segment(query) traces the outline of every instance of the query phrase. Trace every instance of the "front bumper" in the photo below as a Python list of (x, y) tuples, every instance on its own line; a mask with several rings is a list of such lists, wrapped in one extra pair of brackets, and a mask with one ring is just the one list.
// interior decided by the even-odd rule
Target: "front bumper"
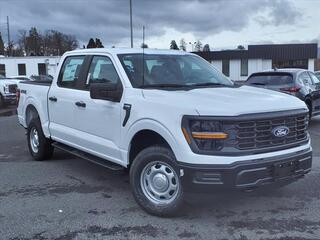
[(13, 94), (4, 94), (3, 97), (3, 101), (6, 103), (14, 103), (16, 100), (16, 94), (12, 93)]
[(226, 165), (200, 165), (179, 163), (180, 171), (183, 170), (183, 175), (181, 179), (183, 185), (186, 190), (202, 190), (206, 191), (209, 189), (230, 189), (249, 190), (266, 185), (284, 185), (292, 182), (310, 172), (312, 164), (312, 150), (311, 148), (290, 154), (267, 158), (237, 162)]

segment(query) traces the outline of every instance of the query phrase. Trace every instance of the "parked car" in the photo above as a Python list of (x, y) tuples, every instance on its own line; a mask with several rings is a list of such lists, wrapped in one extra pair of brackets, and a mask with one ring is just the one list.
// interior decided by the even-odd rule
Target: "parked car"
[(281, 92), (290, 94), (297, 97), (306, 103), (309, 109), (309, 117), (315, 116), (320, 114), (320, 80), (316, 77), (314, 73), (310, 71), (302, 69), (277, 69), (268, 71), (254, 73), (250, 75), (246, 82), (246, 85), (254, 86), (262, 88), (265, 88)]
[(31, 81), (19, 83), (20, 95), (18, 109), (18, 121), (27, 131), (27, 138), (30, 154), (36, 160), (50, 159), (55, 147), (114, 170), (129, 168), (130, 182), (135, 200), (143, 209), (152, 214), (166, 216), (176, 213), (183, 203), (184, 192), (196, 190), (214, 192), (218, 189), (249, 190), (267, 185), (275, 187), (295, 181), (309, 172), (312, 164), (312, 149), (307, 131), (308, 117), (308, 108), (303, 102), (294, 97), (273, 91), (246, 86), (237, 86), (205, 60), (196, 55), (181, 51), (166, 51), (147, 49), (142, 54), (143, 49), (108, 49), (102, 48), (70, 51), (63, 55), (56, 74), (52, 82)]
[(18, 82), (11, 79), (6, 78), (2, 77), (4, 78), (0, 78), (0, 108), (4, 107), (6, 104), (15, 103), (16, 101), (16, 97), (17, 83)]
[(31, 79), (31, 78), (25, 75), (20, 75), (16, 76), (10, 76), (9, 79), (21, 81), (30, 81)]
[(316, 71), (315, 73), (316, 77), (320, 80), (320, 71)]

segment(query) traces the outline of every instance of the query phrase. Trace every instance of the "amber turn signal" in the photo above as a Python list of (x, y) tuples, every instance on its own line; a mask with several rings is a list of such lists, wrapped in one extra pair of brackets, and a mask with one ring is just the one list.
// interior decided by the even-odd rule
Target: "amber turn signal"
[(196, 139), (219, 139), (217, 140), (222, 139), (227, 139), (228, 135), (228, 134), (221, 132), (192, 132), (192, 137)]

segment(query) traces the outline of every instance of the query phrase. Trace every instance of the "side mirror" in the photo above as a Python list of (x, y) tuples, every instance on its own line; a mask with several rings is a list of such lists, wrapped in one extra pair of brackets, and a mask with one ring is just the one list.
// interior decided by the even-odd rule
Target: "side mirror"
[(106, 100), (114, 102), (120, 102), (122, 95), (123, 89), (121, 83), (91, 83), (90, 86), (90, 96), (93, 100), (94, 99)]

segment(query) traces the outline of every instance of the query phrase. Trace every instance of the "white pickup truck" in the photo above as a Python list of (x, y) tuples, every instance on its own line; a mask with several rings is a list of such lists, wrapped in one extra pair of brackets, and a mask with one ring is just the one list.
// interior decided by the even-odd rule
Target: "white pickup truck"
[(36, 161), (51, 158), (54, 148), (62, 149), (78, 156), (115, 170), (126, 168), (130, 169), (130, 182), (134, 196), (139, 205), (149, 213), (162, 216), (175, 214), (183, 202), (184, 191), (195, 190), (215, 191), (222, 188), (248, 190), (265, 185), (277, 186), (289, 183), (303, 176), (311, 170), (312, 160), (312, 150), (307, 130), (308, 122), (308, 109), (305, 103), (294, 97), (281, 93), (245, 86), (239, 86), (233, 83), (206, 61), (196, 55), (180, 51), (129, 49), (93, 49), (68, 52), (62, 56), (57, 73), (52, 82), (32, 81), (19, 83), (20, 98), (18, 109), (19, 122), (27, 131), (27, 139), (30, 152)]
[(0, 76), (0, 109), (6, 105), (7, 104), (16, 102), (16, 92), (18, 80), (10, 79), (3, 77)]

